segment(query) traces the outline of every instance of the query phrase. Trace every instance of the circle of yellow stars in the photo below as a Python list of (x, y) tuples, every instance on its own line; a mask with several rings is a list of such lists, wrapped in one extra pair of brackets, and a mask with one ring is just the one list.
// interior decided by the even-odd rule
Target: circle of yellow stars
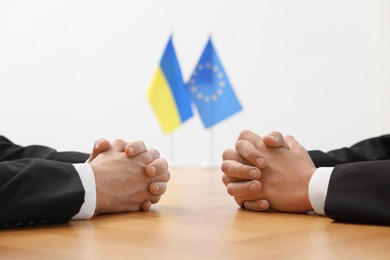
[[(225, 76), (223, 72), (219, 71), (219, 67), (216, 65), (213, 66), (211, 63), (207, 63), (204, 65), (199, 63), (190, 80), (190, 91), (195, 95), (198, 100), (202, 100), (207, 103), (211, 101), (217, 101), (219, 97), (224, 93), (223, 88), (224, 88), (226, 84), (225, 80)], [(200, 90), (196, 83), (195, 77), (203, 70), (212, 70), (213, 73), (216, 73), (218, 81), (218, 86), (215, 91), (212, 94), (208, 95), (204, 95)]]

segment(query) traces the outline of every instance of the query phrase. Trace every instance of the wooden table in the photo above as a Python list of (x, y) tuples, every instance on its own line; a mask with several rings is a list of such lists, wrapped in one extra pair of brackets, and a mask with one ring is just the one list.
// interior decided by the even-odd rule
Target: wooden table
[(217, 169), (185, 168), (171, 170), (172, 176), (166, 195), (161, 199), (160, 203), (152, 207), (152, 211), (100, 216), (96, 216), (92, 220), (72, 221), (65, 224), (12, 229), (0, 231), (0, 259), (152, 259), (320, 259), (390, 259), (390, 227), (380, 226), (336, 223), (325, 217), (309, 215), (272, 213), (259, 213), (247, 211), (239, 208), (231, 197), (227, 195), (225, 188), (221, 181), (221, 172)]

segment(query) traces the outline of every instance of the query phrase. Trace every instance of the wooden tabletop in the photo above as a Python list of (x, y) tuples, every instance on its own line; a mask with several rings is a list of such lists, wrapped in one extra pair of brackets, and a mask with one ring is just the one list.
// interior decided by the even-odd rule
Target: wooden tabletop
[(166, 194), (158, 204), (153, 206), (151, 212), (142, 212), (97, 216), (90, 220), (73, 221), (64, 224), (12, 229), (0, 231), (0, 259), (154, 259), (330, 259), (390, 259), (390, 227), (382, 226), (336, 223), (326, 217), (300, 214), (266, 213), (251, 212), (239, 208), (231, 197), (227, 195), (225, 188), (221, 181), (221, 172), (217, 169), (194, 168), (171, 169), (172, 177)]

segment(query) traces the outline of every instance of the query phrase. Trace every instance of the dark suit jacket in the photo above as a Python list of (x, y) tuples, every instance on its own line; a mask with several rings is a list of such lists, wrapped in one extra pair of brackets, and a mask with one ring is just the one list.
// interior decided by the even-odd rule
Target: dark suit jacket
[(349, 148), (343, 148), (326, 153), (319, 151), (310, 151), (309, 153), (314, 162), (317, 167), (326, 166), (331, 166), (335, 167), (331, 176), (325, 203), (325, 213), (333, 219), (341, 221), (380, 224), (390, 225), (390, 135), (385, 135), (379, 137), (368, 139), (358, 143)]
[(51, 148), (40, 146), (32, 146), (22, 147), (14, 144), (4, 137), (0, 136), (0, 227), (4, 227), (63, 222), (67, 221), (78, 213), (84, 201), (84, 190), (79, 175), (71, 163), (81, 163), (86, 161), (89, 156), (86, 154), (73, 152), (58, 152)]

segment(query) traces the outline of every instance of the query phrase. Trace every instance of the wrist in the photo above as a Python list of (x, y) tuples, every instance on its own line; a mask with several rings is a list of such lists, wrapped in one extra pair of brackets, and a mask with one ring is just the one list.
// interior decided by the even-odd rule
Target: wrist
[(313, 175), (317, 168), (311, 167), (310, 168), (307, 172), (305, 181), (304, 182), (304, 190), (303, 188), (304, 193), (302, 197), (301, 206), (302, 204), (302, 212), (306, 213), (307, 212), (312, 211), (314, 210), (310, 199), (309, 188), (311, 179)]
[(90, 164), (93, 170), (95, 179), (96, 195), (96, 200), (95, 213), (103, 213), (105, 208), (104, 204), (105, 204), (103, 200), (105, 196), (102, 194), (104, 190), (104, 186), (100, 176), (101, 176), (99, 167), (98, 167), (92, 162)]

